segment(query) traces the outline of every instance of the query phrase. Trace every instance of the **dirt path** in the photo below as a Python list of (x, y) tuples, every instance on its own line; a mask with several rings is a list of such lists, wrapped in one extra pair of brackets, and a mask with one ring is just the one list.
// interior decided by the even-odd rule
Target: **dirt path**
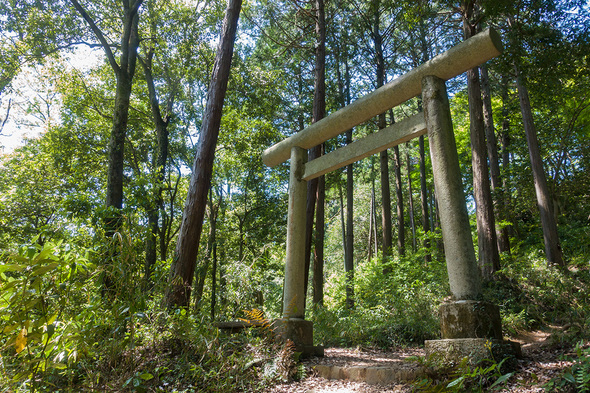
[[(518, 367), (516, 373), (509, 381), (504, 392), (532, 393), (540, 393), (545, 391), (543, 385), (552, 378), (559, 375), (570, 363), (559, 359), (565, 354), (569, 354), (572, 350), (567, 346), (561, 345), (554, 340), (551, 334), (559, 328), (553, 328), (546, 331), (525, 332), (511, 339), (520, 342), (522, 346), (523, 358), (518, 360)], [(302, 381), (278, 385), (268, 392), (287, 393), (329, 393), (333, 392), (346, 393), (351, 392), (374, 393), (412, 392), (412, 386), (408, 384), (389, 385), (385, 386), (340, 380), (327, 380), (310, 371), (310, 375)], [(313, 359), (305, 363), (309, 370), (316, 364), (352, 365), (386, 365), (392, 362), (399, 362), (404, 358), (410, 356), (424, 356), (423, 348), (400, 348), (387, 352), (383, 351), (334, 348), (326, 348), (326, 357)]]

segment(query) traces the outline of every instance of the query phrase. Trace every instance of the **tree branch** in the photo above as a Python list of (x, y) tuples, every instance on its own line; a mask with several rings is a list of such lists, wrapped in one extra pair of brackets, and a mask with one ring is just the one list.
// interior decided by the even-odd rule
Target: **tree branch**
[(152, 64), (150, 52), (148, 55), (147, 61), (144, 61), (142, 57), (138, 53), (137, 57), (144, 70), (146, 82), (152, 114), (154, 117), (154, 122), (162, 124), (166, 124), (163, 118), (162, 118), (156, 90), (151, 69)]
[(102, 32), (95, 23), (93, 19), (90, 17), (86, 11), (77, 0), (70, 0), (70, 1), (83, 18), (87, 22), (101, 44), (113, 69), (117, 75), (120, 71), (120, 68), (115, 58), (113, 53), (110, 48), (110, 45), (107, 41)]
[(0, 134), (2, 134), (2, 131), (9, 117), (9, 115), (11, 107), (12, 99), (9, 99), (8, 104), (8, 105), (5, 118), (3, 120), (1, 125), (0, 126)]

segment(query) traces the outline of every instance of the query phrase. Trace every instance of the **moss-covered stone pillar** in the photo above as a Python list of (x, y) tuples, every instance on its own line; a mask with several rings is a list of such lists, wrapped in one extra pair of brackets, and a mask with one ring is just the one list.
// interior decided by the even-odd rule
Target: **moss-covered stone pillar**
[(285, 277), (283, 303), (283, 318), (304, 318), (305, 297), (304, 288), (305, 273), (304, 268), (305, 241), (306, 205), (307, 182), (302, 178), (307, 158), (307, 150), (294, 146), (291, 150), (290, 172), (288, 196), (288, 213), (286, 247)]
[(471, 236), (471, 231), (463, 188), (458, 156), (451, 117), (445, 82), (434, 76), (425, 76), (422, 81), (422, 93), (425, 121), (427, 126), (434, 181), (438, 205), (445, 251), (450, 288), (455, 299), (477, 299), (481, 294), (481, 283)]
[(440, 308), (442, 340), (432, 340), (425, 343), (426, 354), (438, 353), (448, 360), (457, 361), (468, 355), (473, 362), (489, 358), (489, 351), (496, 351), (495, 356), (518, 354), (512, 343), (503, 340), (499, 308), (495, 305), (482, 301), (480, 276), (473, 246), (459, 163), (445, 82), (435, 76), (425, 76), (422, 80), (422, 93), (424, 113), (429, 142), (435, 188), (438, 204), (452, 301), (444, 303)]
[(307, 159), (307, 151), (299, 147), (292, 147), (291, 152), (290, 172), (288, 198), (288, 211), (284, 291), (283, 296), (283, 318), (275, 321), (273, 325), (275, 334), (278, 340), (284, 342), (292, 342), (295, 346), (295, 350), (302, 353), (302, 356), (323, 356), (323, 348), (313, 346), (313, 322), (305, 320), (305, 294), (304, 290), (305, 268), (305, 246), (307, 187), (307, 182), (302, 179)]

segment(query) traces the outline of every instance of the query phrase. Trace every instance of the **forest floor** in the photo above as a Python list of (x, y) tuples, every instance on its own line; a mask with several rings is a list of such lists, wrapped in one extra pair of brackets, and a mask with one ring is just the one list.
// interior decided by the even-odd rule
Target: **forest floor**
[[(375, 359), (382, 362), (393, 362), (411, 356), (424, 356), (423, 348), (411, 347), (385, 351), (335, 348), (326, 348), (324, 358), (313, 358), (304, 362), (309, 371), (309, 375), (301, 381), (278, 385), (274, 386), (269, 392), (284, 393), (330, 393), (334, 392), (345, 393), (351, 392), (376, 393), (410, 392), (415, 391), (411, 384), (371, 385), (361, 382), (354, 382), (346, 380), (329, 380), (322, 377), (312, 370), (315, 364), (326, 364), (354, 366), (360, 366), (369, 364)], [(566, 355), (574, 355), (571, 345), (563, 345), (553, 338), (554, 333), (558, 332), (562, 329), (558, 327), (550, 327), (542, 330), (530, 332), (524, 332), (510, 339), (521, 343), (523, 358), (519, 359), (516, 371), (505, 386), (504, 392), (535, 393), (545, 391), (543, 385), (555, 377), (559, 375), (572, 363), (561, 359)]]

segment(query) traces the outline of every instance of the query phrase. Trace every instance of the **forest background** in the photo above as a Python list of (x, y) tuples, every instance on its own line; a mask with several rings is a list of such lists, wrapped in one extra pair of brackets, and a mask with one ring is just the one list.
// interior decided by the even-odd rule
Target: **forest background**
[[(237, 340), (220, 337), (213, 323), (254, 316), (259, 308), (269, 320), (281, 316), (286, 228), (288, 165), (266, 168), (261, 159), (262, 150), (412, 69), (482, 29), (493, 26), (502, 36), (505, 50), (500, 57), (447, 83), (467, 203), (487, 299), (500, 305), (506, 334), (553, 324), (566, 326), (563, 340), (572, 343), (589, 335), (590, 309), (587, 303), (590, 255), (590, 16), (587, 1), (354, 1), (211, 1), (107, 0), (92, 1), (4, 1), (0, 7), (0, 134), (29, 133), (20, 146), (4, 150), (0, 159), (0, 322), (0, 377), (8, 390), (90, 389), (107, 386), (142, 391), (263, 390), (281, 375), (277, 368), (259, 367), (255, 359), (277, 358), (273, 346), (251, 332)], [(323, 345), (388, 347), (420, 343), (439, 334), (437, 308), (449, 292), (427, 141), (422, 137), (320, 178), (308, 193), (308, 318), (314, 321), (316, 342)], [(191, 177), (198, 178), (194, 165), (209, 129), (207, 98), (213, 97), (218, 43), (234, 37), (222, 34), (222, 20), (230, 21), (240, 16), (217, 141), (210, 180), (200, 201), (202, 230), (187, 247), (198, 254), (179, 272), (181, 225)], [(337, 137), (309, 154), (327, 153), (417, 112), (422, 106), (418, 97)], [(256, 378), (235, 378), (249, 372)]]

